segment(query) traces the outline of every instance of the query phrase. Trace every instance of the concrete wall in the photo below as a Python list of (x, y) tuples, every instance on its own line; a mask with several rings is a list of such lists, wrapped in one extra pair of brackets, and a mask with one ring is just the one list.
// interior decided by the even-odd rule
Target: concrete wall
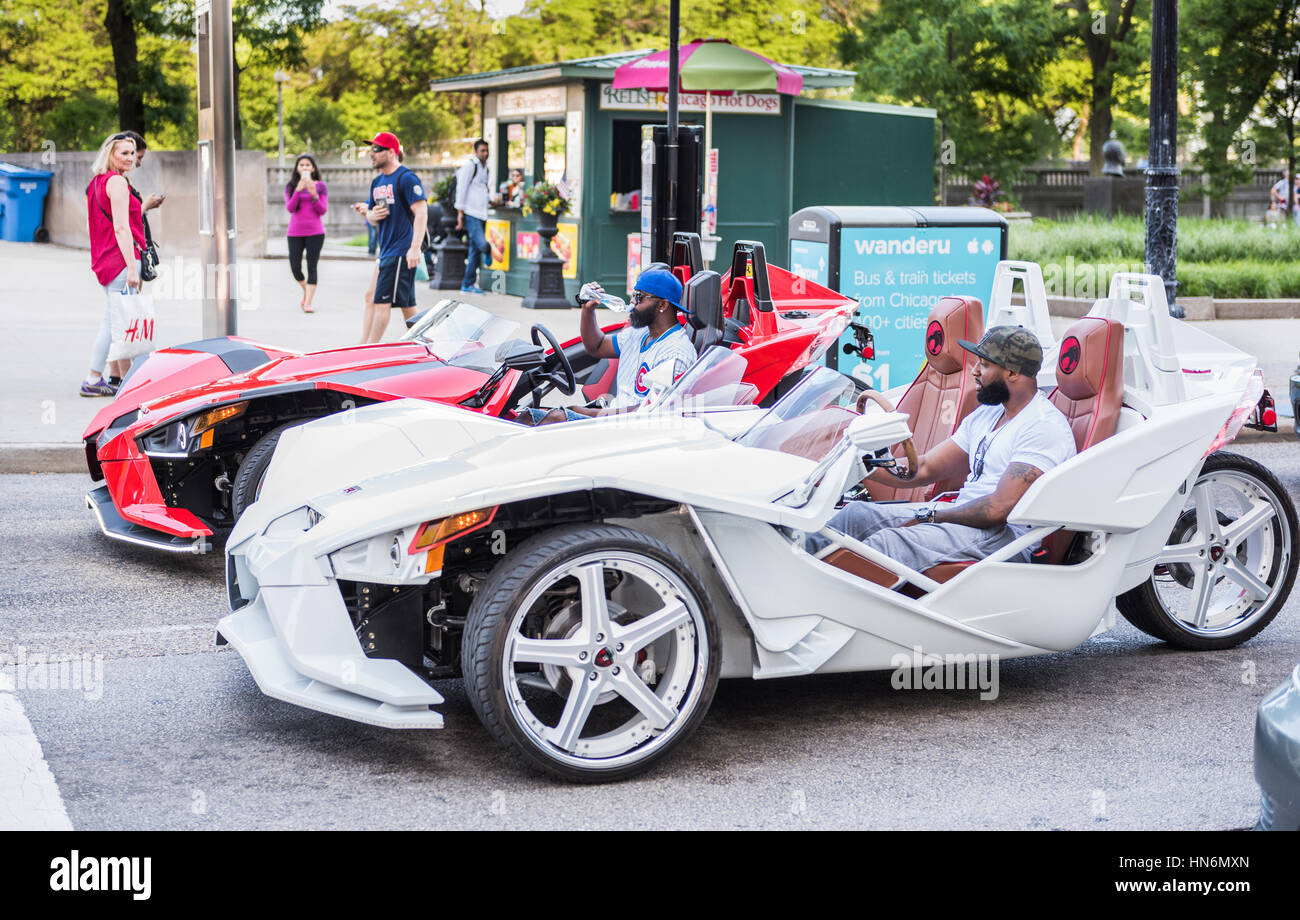
[[(128, 179), (145, 196), (158, 191), (167, 195), (166, 203), (149, 214), (151, 230), (164, 258), (176, 255), (195, 256), (199, 254), (197, 178), (197, 153), (190, 151), (151, 151), (147, 153), (143, 167), (128, 174)], [(53, 165), (41, 163), (41, 154), (0, 154), (0, 160), (21, 166), (54, 171), (46, 201), (44, 224), (53, 243), (89, 249), (85, 191), (92, 177), (90, 168), (95, 152), (59, 152)], [(238, 151), (236, 159), (236, 253), (239, 258), (259, 258), (264, 255), (266, 242), (266, 156), (260, 151)]]

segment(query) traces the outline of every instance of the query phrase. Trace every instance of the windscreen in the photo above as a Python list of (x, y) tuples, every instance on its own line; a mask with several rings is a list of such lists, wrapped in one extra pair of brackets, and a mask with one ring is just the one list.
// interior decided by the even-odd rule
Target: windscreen
[(818, 367), (807, 375), (748, 430), (737, 438), (737, 442), (746, 446), (780, 451), (820, 462), (837, 446), (850, 422), (859, 415), (856, 407), (859, 388), (851, 378), (825, 367)]
[(415, 324), (403, 337), (403, 341), (420, 342), (428, 346), (434, 355), (452, 365), (492, 370), (501, 362), (496, 358), (501, 345), (518, 338), (520, 323), (500, 317), (474, 305), (448, 299), (440, 302), (420, 316)]

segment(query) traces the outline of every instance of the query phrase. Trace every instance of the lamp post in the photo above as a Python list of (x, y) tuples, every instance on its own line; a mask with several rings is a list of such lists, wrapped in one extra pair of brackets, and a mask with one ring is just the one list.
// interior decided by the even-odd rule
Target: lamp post
[(283, 86), (291, 78), (283, 70), (277, 69), (273, 75), (277, 86), (277, 109), (278, 131), (278, 163), (282, 168), (285, 164), (284, 124), (283, 107)]
[(1177, 166), (1177, 81), (1178, 35), (1177, 0), (1153, 0), (1152, 9), (1150, 122), (1147, 179), (1145, 190), (1145, 257), (1151, 272), (1163, 278), (1170, 314), (1181, 319), (1185, 312), (1176, 302), (1176, 247), (1179, 170)]

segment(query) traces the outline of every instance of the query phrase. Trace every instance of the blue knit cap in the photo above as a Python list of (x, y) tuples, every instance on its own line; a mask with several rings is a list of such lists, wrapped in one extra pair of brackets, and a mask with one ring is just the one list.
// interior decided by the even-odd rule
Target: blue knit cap
[(671, 304), (679, 310), (683, 309), (681, 302), (683, 287), (681, 283), (670, 271), (660, 270), (649, 270), (642, 273), (637, 280), (634, 290), (643, 292), (662, 299)]

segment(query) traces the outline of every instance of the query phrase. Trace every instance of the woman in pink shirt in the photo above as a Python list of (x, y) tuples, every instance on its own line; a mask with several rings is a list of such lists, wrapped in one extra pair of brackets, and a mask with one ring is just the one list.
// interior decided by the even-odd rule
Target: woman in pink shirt
[[(114, 294), (133, 289), (139, 291), (141, 285), (139, 257), (145, 246), (141, 204), (131, 193), (124, 173), (136, 165), (135, 141), (126, 133), (118, 133), (106, 139), (92, 165), (93, 178), (87, 189), (88, 226), (93, 270), (106, 295), (105, 308), (98, 336), (93, 348), (89, 372), (80, 389), (80, 395), (87, 397), (114, 396), (115, 388), (103, 377), (111, 342), (111, 305)], [(128, 361), (113, 361), (108, 368), (109, 375), (120, 378), (126, 372)]]
[[(325, 235), (322, 217), (327, 209), (327, 191), (325, 183), (321, 181), (317, 165), (313, 157), (304, 153), (296, 159), (294, 174), (285, 188), (285, 205), (291, 216), (287, 232), (290, 267), (294, 277), (302, 289), (303, 297), (300, 306), (304, 313), (313, 313), (312, 302), (317, 284), (317, 266)], [(301, 264), (305, 252), (308, 270), (305, 279)]]

